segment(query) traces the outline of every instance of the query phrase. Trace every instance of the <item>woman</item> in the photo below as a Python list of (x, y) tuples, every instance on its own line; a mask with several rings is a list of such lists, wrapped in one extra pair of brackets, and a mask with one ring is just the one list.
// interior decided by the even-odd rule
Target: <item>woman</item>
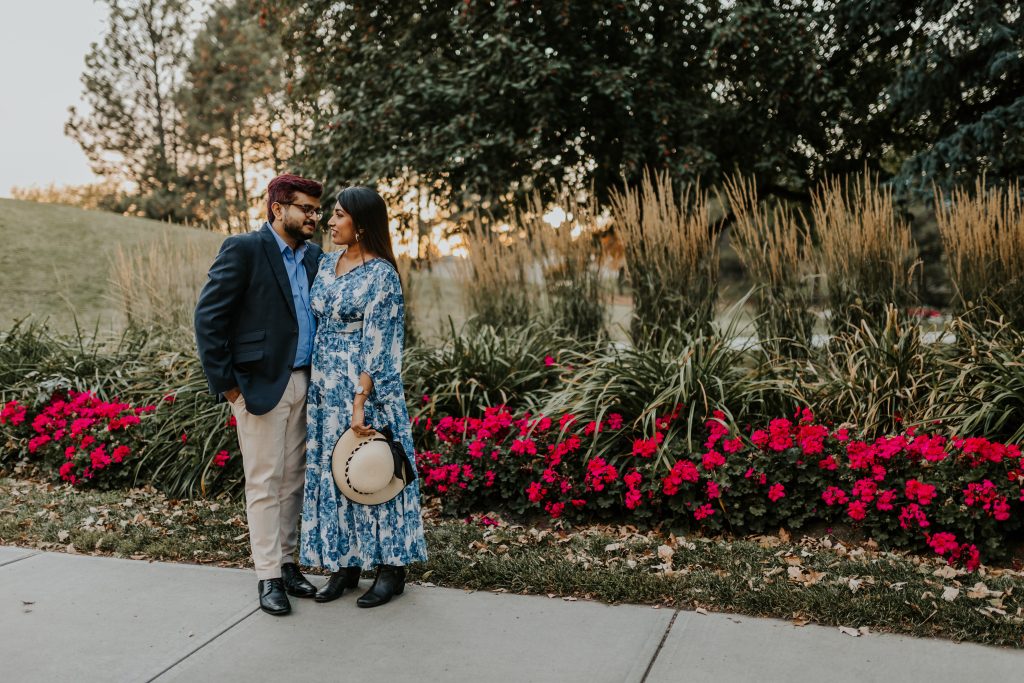
[(317, 319), (307, 411), (307, 464), (302, 521), (300, 560), (305, 565), (327, 567), (333, 572), (327, 584), (316, 593), (315, 600), (326, 603), (341, 596), (345, 588), (357, 587), (361, 569), (377, 568), (374, 584), (356, 603), (361, 607), (381, 606), (403, 591), (407, 564), (427, 559), (417, 482), (405, 487), (396, 498), (378, 505), (362, 505), (346, 499), (337, 489), (332, 476), (331, 455), (336, 442), (350, 426), (360, 436), (369, 435), (371, 427), (388, 427), (410, 456), (414, 453), (410, 422), (400, 373), (404, 338), (404, 302), (390, 236), (385, 201), (368, 187), (351, 187), (340, 192), (328, 225), (332, 242), (344, 249), (323, 255), (310, 295), (312, 308)]

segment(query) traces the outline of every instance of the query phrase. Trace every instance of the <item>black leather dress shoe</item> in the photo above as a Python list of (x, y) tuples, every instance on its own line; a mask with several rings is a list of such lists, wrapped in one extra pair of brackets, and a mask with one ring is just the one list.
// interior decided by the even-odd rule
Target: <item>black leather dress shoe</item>
[(316, 587), (305, 578), (294, 563), (288, 563), (281, 566), (282, 578), (287, 594), (294, 597), (307, 598), (313, 597), (317, 591)]
[(278, 616), (290, 613), (291, 607), (285, 589), (282, 578), (273, 578), (275, 579), (261, 580), (258, 583), (258, 587), (261, 609), (269, 614)]
[(406, 573), (405, 567), (399, 567), (383, 565), (378, 567), (376, 579), (370, 589), (357, 600), (357, 606), (364, 608), (380, 606), (390, 601), (393, 596), (402, 594), (404, 592)]
[(346, 588), (353, 589), (357, 587), (361, 571), (359, 567), (348, 567), (332, 573), (326, 584), (316, 592), (315, 599), (316, 602), (329, 602), (340, 597)]

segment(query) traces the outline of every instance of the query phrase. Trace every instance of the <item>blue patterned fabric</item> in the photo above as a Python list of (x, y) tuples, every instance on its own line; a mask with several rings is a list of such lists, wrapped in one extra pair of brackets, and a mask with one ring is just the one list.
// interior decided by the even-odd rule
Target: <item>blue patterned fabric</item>
[(335, 267), (342, 251), (324, 255), (311, 291), (311, 304), (317, 320), (307, 411), (307, 464), (301, 532), (300, 561), (307, 566), (325, 567), (333, 571), (354, 565), (368, 570), (378, 565), (404, 565), (427, 558), (421, 513), (418, 479), (390, 502), (371, 506), (351, 502), (339, 492), (332, 478), (331, 453), (338, 439), (350, 426), (355, 385), (361, 372), (366, 372), (372, 377), (374, 389), (365, 405), (366, 424), (379, 429), (387, 424), (410, 456), (414, 453), (410, 420), (404, 396), (401, 369), (404, 334), (404, 303), (398, 274), (386, 259), (371, 259), (338, 277)]

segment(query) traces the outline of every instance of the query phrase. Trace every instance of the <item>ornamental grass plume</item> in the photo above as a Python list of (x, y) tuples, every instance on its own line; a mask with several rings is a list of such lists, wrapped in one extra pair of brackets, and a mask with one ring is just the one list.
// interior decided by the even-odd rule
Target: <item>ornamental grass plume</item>
[(205, 280), (209, 259), (196, 240), (173, 241), (166, 235), (159, 241), (132, 248), (117, 247), (110, 267), (114, 296), (129, 326), (151, 326), (173, 334), (184, 332), (191, 337), (193, 313), (198, 294)]
[(891, 189), (880, 186), (876, 176), (866, 172), (842, 182), (834, 178), (824, 180), (812, 194), (812, 213), (814, 230), (819, 243), (817, 258), (821, 272), (825, 277), (831, 314), (830, 327), (833, 332), (859, 326), (863, 320), (879, 321), (883, 318), (890, 303), (902, 311), (915, 302), (913, 275), (920, 263), (908, 223), (897, 215)]
[(633, 316), (631, 332), (635, 344), (660, 343), (674, 326), (684, 322), (694, 325), (694, 333), (706, 331), (712, 322), (717, 294), (719, 268), (718, 249), (719, 239), (711, 224), (708, 194), (697, 184), (685, 184), (678, 191), (668, 172), (645, 172), (641, 184), (612, 192), (611, 207), (614, 229), (618, 231), (624, 250), (626, 279), (633, 295)]
[(415, 304), (416, 300), (415, 294), (418, 283), (418, 279), (415, 268), (416, 264), (412, 258), (406, 254), (397, 254), (397, 262), (404, 302), (404, 330), (406, 347), (417, 343), (416, 310)]
[(1021, 198), (1019, 181), (1002, 188), (986, 188), (983, 178), (978, 180), (972, 193), (968, 188), (955, 188), (948, 196), (937, 188), (935, 193), (938, 227), (947, 256), (954, 289), (953, 305), (975, 324), (1002, 317), (1019, 329), (1024, 328), (1024, 205)]
[(812, 248), (810, 233), (801, 214), (785, 205), (777, 204), (770, 209), (760, 202), (754, 180), (737, 176), (726, 180), (720, 196), (733, 215), (730, 240), (750, 278), (759, 285), (755, 293), (758, 311), (755, 323), (762, 346), (772, 349), (775, 353), (793, 357), (805, 355), (810, 346), (814, 320), (813, 314), (809, 309), (813, 293), (812, 266), (811, 262)]
[(540, 309), (540, 291), (532, 275), (532, 254), (525, 234), (511, 226), (495, 226), (476, 218), (462, 233), (467, 256), (457, 261), (455, 272), (467, 308), (475, 323), (499, 327), (524, 325), (536, 318)]
[[(600, 237), (604, 231), (600, 224), (600, 212), (593, 191), (588, 194), (585, 202), (578, 202), (569, 189), (559, 192), (562, 200), (548, 212), (539, 191), (528, 197), (526, 208), (513, 214), (513, 222), (527, 233), (534, 261), (540, 265), (547, 301), (547, 311), (552, 325), (577, 338), (594, 339), (603, 336), (607, 316), (608, 294), (602, 286), (603, 249)], [(552, 225), (553, 216), (559, 216), (559, 222)]]

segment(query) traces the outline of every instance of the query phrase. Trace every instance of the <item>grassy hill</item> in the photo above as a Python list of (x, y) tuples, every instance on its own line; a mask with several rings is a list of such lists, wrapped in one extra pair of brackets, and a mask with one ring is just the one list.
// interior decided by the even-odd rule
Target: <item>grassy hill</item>
[[(9, 329), (14, 321), (28, 316), (47, 320), (52, 327), (63, 332), (73, 331), (75, 318), (89, 332), (98, 323), (101, 331), (120, 331), (126, 322), (125, 305), (118, 282), (128, 285), (137, 295), (131, 305), (138, 312), (164, 306), (177, 311), (174, 323), (190, 326), (190, 309), (224, 236), (204, 230), (66, 206), (0, 198), (0, 286), (0, 330)], [(427, 336), (437, 336), (447, 328), (447, 315), (454, 315), (457, 326), (466, 317), (459, 304), (459, 289), (450, 277), (418, 273), (414, 290), (417, 327)]]
[(118, 248), (127, 253), (160, 250), (170, 245), (176, 249), (186, 249), (201, 256), (207, 266), (216, 254), (223, 236), (212, 232), (153, 221), (66, 206), (0, 199), (0, 292), (0, 329), (8, 329), (14, 320), (30, 315), (36, 318), (47, 318), (54, 328), (65, 331), (74, 329), (74, 316), (85, 327), (91, 328), (98, 323), (102, 329), (120, 329), (125, 319), (114, 282)]
[[(76, 318), (80, 326), (89, 332), (98, 324), (101, 332), (122, 330), (126, 322), (125, 286), (135, 295), (130, 304), (134, 316), (152, 320), (152, 313), (170, 312), (160, 321), (191, 327), (191, 308), (224, 236), (208, 231), (144, 219), (59, 205), (0, 198), (0, 292), (0, 330), (9, 329), (15, 320), (31, 316), (62, 332), (73, 332)], [(409, 307), (422, 338), (437, 339), (446, 333), (450, 315), (458, 328), (466, 319), (460, 285), (453, 276), (452, 264), (437, 263), (431, 272), (416, 272)], [(630, 305), (619, 300), (611, 309), (612, 324), (628, 325)]]

